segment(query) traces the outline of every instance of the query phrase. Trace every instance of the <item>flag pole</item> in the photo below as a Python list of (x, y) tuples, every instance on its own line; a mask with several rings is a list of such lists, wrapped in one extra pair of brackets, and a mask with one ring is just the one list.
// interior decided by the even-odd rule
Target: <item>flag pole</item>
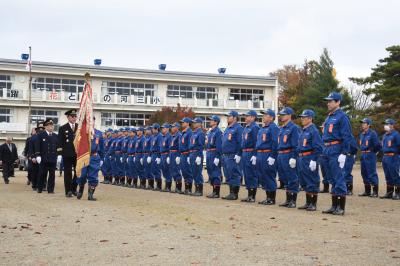
[(32, 79), (32, 75), (31, 71), (32, 67), (32, 63), (31, 57), (32, 55), (31, 50), (31, 46), (29, 46), (29, 57), (28, 61), (29, 69), (29, 79), (28, 96), (28, 137), (30, 136), (31, 132), (31, 95)]

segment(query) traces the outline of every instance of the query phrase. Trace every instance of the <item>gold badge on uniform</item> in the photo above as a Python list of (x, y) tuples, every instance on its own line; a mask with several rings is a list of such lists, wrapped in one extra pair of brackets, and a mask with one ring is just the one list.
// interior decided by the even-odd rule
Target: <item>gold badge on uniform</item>
[(228, 140), (232, 140), (232, 134), (230, 132), (228, 135)]

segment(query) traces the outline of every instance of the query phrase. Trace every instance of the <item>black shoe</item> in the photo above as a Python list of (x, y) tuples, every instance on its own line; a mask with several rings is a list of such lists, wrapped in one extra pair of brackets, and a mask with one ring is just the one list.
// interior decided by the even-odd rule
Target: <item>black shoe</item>
[(318, 194), (310, 194), (310, 203), (307, 209), (305, 210), (310, 211), (316, 211), (317, 209), (317, 204)]
[(38, 188), (37, 193), (42, 193), (42, 190), (39, 190)]
[(29, 186), (31, 183), (32, 182), (28, 180), (26, 184)]
[(190, 195), (194, 196), (203, 196), (203, 184), (198, 184), (196, 185), (195, 186), (195, 192)]
[(162, 189), (162, 179), (158, 179), (154, 182), (156, 182), (156, 186), (154, 190), (157, 191), (161, 191)]
[(291, 194), (290, 199), (291, 199), (288, 204), (287, 208), (296, 208), (297, 194), (298, 193), (289, 193)]
[(146, 179), (140, 179), (140, 184), (138, 188), (141, 189), (145, 189), (146, 187)]
[(9, 184), (9, 181), (10, 180), (6, 179), (4, 180), (5, 184)]
[(364, 193), (357, 195), (361, 197), (366, 197), (371, 195), (371, 185), (369, 184), (364, 184), (365, 191), (364, 192)]
[(306, 194), (306, 203), (302, 206), (298, 207), (298, 209), (303, 210), (304, 210), (308, 209), (310, 204), (311, 204), (311, 194), (307, 193)]
[(77, 199), (81, 200), (80, 199), (82, 198), (84, 190), (85, 185), (84, 184), (79, 186), (79, 190), (77, 194)]
[(374, 198), (378, 198), (379, 196), (379, 186), (377, 185), (372, 185), (372, 191), (370, 195), (370, 197)]
[(320, 193), (329, 193), (329, 183), (323, 183), (323, 190), (320, 190)]
[(77, 196), (77, 191), (72, 191), (72, 195), (75, 196)]
[(138, 186), (138, 178), (133, 178), (131, 188), (137, 188)]
[(283, 203), (279, 204), (279, 207), (288, 207), (289, 203), (291, 199), (290, 197), (290, 193), (288, 192), (286, 192), (286, 201)]
[(267, 199), (265, 205), (275, 205), (276, 201), (275, 198), (276, 200), (276, 191), (270, 191), (272, 192), (267, 192)]
[(385, 195), (380, 197), (382, 199), (391, 199), (393, 197), (394, 187), (389, 185), (387, 185), (387, 191)]
[(240, 187), (238, 187), (230, 186), (230, 192), (227, 196), (223, 197), (222, 198), (222, 199), (227, 200), (236, 200), (238, 199), (238, 195)]
[(175, 192), (175, 193), (182, 194), (182, 182), (180, 181), (176, 181)]
[(37, 188), (36, 187), (32, 187), (33, 192), (34, 191), (37, 191)]
[(338, 206), (338, 198), (337, 196), (333, 196), (332, 194), (332, 205), (328, 210), (322, 211), (322, 213), (327, 214), (333, 214), (336, 210)]
[(339, 197), (338, 198), (338, 205), (336, 209), (332, 214), (335, 215), (344, 215), (345, 213), (346, 196), (341, 196)]
[(248, 192), (248, 197), (244, 199), (241, 200), (241, 202), (254, 203), (255, 201), (255, 197), (257, 189), (249, 189)]
[(55, 192), (53, 191), (48, 191), (48, 194), (55, 194)]
[(213, 192), (211, 194), (207, 195), (207, 198), (219, 198), (220, 196), (220, 185), (214, 185), (213, 188)]
[(167, 181), (165, 185), (165, 189), (161, 190), (161, 192), (171, 192), (172, 182), (171, 181)]
[(148, 185), (146, 189), (147, 190), (154, 190), (154, 179), (148, 179)]
[(91, 201), (96, 201), (97, 199), (93, 196), (95, 191), (95, 187), (93, 187), (89, 186), (88, 193), (88, 200)]
[(352, 194), (353, 196), (353, 183), (348, 183), (347, 186), (347, 195), (351, 196)]
[(72, 196), (72, 192), (70, 191), (68, 191), (66, 195), (66, 197), (71, 198)]
[(184, 194), (187, 195), (191, 195), (192, 193), (192, 189), (193, 183), (185, 183), (185, 189)]

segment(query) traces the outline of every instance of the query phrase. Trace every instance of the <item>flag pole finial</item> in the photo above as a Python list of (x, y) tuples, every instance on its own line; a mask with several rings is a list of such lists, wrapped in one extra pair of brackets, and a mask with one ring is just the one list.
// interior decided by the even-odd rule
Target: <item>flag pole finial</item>
[(89, 81), (90, 77), (90, 73), (88, 72), (86, 72), (84, 76), (87, 83)]

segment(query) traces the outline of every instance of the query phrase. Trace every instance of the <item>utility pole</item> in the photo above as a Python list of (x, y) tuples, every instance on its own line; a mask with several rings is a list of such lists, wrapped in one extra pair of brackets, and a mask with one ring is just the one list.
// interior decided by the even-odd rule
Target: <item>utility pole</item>
[(31, 132), (31, 98), (32, 80), (32, 75), (31, 71), (32, 67), (32, 59), (31, 46), (29, 46), (29, 57), (28, 61), (29, 67), (29, 80), (28, 97), (28, 137), (30, 136)]

